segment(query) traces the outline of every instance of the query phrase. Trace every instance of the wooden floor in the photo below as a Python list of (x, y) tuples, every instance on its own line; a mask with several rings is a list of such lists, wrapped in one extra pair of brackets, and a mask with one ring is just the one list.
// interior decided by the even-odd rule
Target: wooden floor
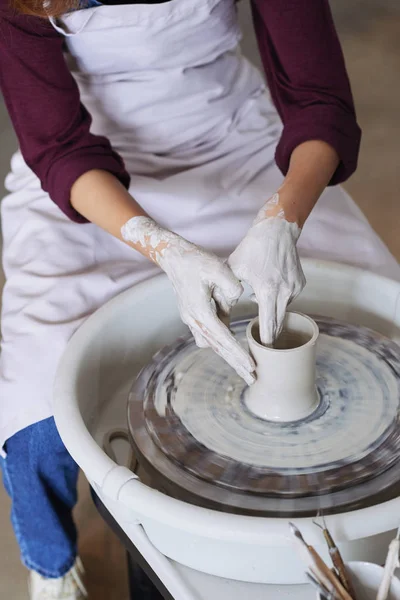
[[(359, 169), (346, 186), (395, 256), (400, 260), (400, 161), (400, 35), (400, 14), (398, 0), (332, 0), (351, 78), (360, 121), (364, 134)], [(127, 600), (127, 592), (124, 554), (118, 542), (98, 517), (89, 497), (86, 484), (82, 478), (80, 485), (80, 500), (76, 512), (80, 535), (81, 552), (87, 569), (92, 600)], [(0, 485), (0, 599), (27, 600), (26, 573), (19, 561), (18, 551), (9, 522), (9, 502)], [(15, 142), (3, 107), (0, 100), (0, 179), (7, 169), (9, 158)], [(244, 0), (242, 0), (242, 18), (246, 35), (245, 46), (250, 53), (254, 52), (254, 43)]]

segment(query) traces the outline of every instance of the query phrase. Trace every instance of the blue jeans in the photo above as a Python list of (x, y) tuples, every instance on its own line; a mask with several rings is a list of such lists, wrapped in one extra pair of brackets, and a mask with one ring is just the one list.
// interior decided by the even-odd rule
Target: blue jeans
[(60, 438), (53, 418), (49, 418), (23, 429), (6, 441), (5, 449), (7, 454), (6, 459), (0, 459), (3, 475), (4, 485), (12, 501), (11, 520), (21, 553), (22, 561), (28, 569), (34, 570), (45, 577), (56, 578), (65, 574), (74, 564), (77, 552), (77, 533), (72, 516), (72, 510), (77, 500), (77, 485), (78, 467), (68, 453)]

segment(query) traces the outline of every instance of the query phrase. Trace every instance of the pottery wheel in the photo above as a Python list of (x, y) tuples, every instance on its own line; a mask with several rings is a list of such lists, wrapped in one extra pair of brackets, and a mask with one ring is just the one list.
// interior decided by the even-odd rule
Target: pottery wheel
[[(159, 352), (139, 376), (132, 389), (129, 402), (129, 425), (132, 442), (139, 458), (160, 482), (159, 486), (174, 495), (205, 506), (247, 514), (313, 514), (319, 509), (329, 512), (369, 505), (377, 494), (397, 495), (400, 476), (400, 427), (398, 422), (400, 391), (400, 348), (394, 342), (369, 329), (317, 317), (320, 335), (317, 347), (317, 387), (321, 401), (314, 413), (302, 420), (288, 423), (269, 422), (255, 416), (246, 408), (246, 385), (227, 364), (210, 350), (197, 349), (192, 338), (182, 339)], [(232, 328), (238, 340), (244, 344), (247, 319), (233, 323)]]

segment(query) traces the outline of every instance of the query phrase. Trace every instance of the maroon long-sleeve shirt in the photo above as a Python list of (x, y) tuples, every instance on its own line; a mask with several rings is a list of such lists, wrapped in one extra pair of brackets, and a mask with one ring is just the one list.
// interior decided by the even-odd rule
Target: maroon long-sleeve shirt
[[(9, 7), (9, 0), (0, 0), (0, 86), (25, 160), (41, 181), (43, 188), (68, 216), (78, 222), (85, 222), (70, 205), (70, 189), (80, 175), (92, 169), (101, 169), (113, 173), (127, 187), (130, 179), (122, 160), (104, 137), (94, 135), (90, 132), (91, 117), (80, 101), (78, 88), (65, 62), (63, 52), (63, 39), (46, 19), (16, 14)], [(287, 172), (292, 151), (302, 142), (315, 139), (325, 141), (335, 148), (341, 161), (330, 184), (335, 184), (347, 179), (356, 168), (360, 139), (351, 92), (341, 49), (332, 19), (328, 0), (251, 0), (256, 34), (267, 79), (273, 100), (284, 124), (283, 132), (276, 151), (276, 163), (283, 173)]]

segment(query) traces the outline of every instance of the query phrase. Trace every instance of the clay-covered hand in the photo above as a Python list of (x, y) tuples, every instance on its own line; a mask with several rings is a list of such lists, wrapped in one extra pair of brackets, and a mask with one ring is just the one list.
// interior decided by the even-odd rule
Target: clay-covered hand
[(125, 224), (121, 231), (124, 240), (130, 242), (162, 268), (170, 280), (177, 296), (179, 309), (182, 320), (190, 329), (199, 347), (210, 347), (219, 355), (226, 360), (249, 385), (253, 383), (255, 366), (251, 357), (239, 344), (221, 319), (227, 316), (240, 297), (243, 291), (242, 286), (227, 264), (217, 256), (191, 243), (180, 236), (161, 227), (148, 217), (134, 217)]
[(287, 306), (302, 290), (305, 284), (305, 279), (302, 269), (296, 245), (301, 231), (297, 224), (286, 220), (283, 209), (279, 206), (279, 195), (275, 194), (259, 212), (251, 228), (227, 261), (233, 272), (239, 280), (245, 282), (252, 288), (259, 307), (260, 337), (263, 344), (271, 347), (281, 331)]

